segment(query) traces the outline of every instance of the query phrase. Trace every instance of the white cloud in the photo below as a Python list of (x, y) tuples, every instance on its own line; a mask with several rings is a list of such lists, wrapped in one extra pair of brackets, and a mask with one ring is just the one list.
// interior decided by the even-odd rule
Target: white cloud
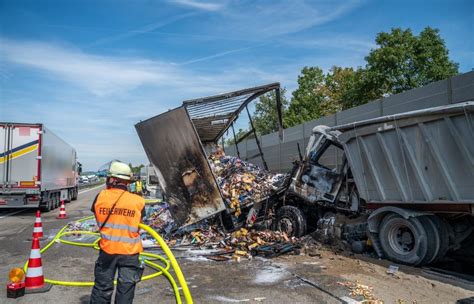
[[(282, 63), (264, 65), (260, 61), (232, 61), (224, 66), (209, 65), (208, 69), (200, 70), (192, 69), (193, 65), (178, 66), (162, 61), (136, 57), (110, 56), (96, 55), (71, 46), (35, 41), (23, 41), (0, 38), (0, 66), (8, 76), (8, 81), (2, 81), (2, 100), (5, 104), (4, 110), (0, 114), (0, 120), (27, 121), (38, 121), (43, 122), (67, 141), (77, 147), (78, 154), (87, 169), (95, 169), (112, 158), (116, 158), (135, 163), (147, 161), (133, 126), (140, 120), (148, 118), (180, 105), (182, 100), (211, 95), (272, 82), (278, 81), (291, 92), (295, 88), (297, 76), (303, 65), (322, 65), (330, 63), (344, 65), (348, 58), (301, 58)], [(29, 79), (19, 88), (12, 84), (19, 80), (22, 74), (16, 73), (26, 68), (37, 72), (29, 74)], [(190, 61), (208, 60), (222, 55), (215, 54)]]
[(211, 16), (212, 20), (203, 20), (199, 28), (193, 28), (194, 35), (204, 30), (208, 33), (214, 33), (220, 36), (231, 36), (235, 39), (237, 38), (250, 40), (268, 38), (286, 34), (294, 33), (319, 25), (331, 22), (350, 12), (361, 5), (364, 0), (338, 0), (334, 1), (316, 0), (300, 0), (290, 1), (284, 0), (262, 1), (246, 1), (232, 0), (217, 2), (205, 2), (193, 0), (170, 0), (171, 3), (203, 10), (217, 12)]
[(304, 48), (318, 49), (322, 50), (335, 49), (347, 51), (354, 51), (359, 53), (368, 54), (369, 51), (377, 47), (374, 41), (363, 38), (358, 38), (353, 36), (349, 36), (333, 35), (335, 36), (313, 37), (307, 37), (296, 39), (280, 39), (280, 43), (293, 47)]
[(134, 30), (128, 31), (112, 36), (102, 38), (90, 44), (89, 47), (93, 47), (109, 43), (118, 41), (136, 36), (141, 34), (145, 34), (153, 31), (159, 28), (161, 28), (167, 25), (186, 18), (192, 16), (196, 15), (196, 13), (188, 13), (175, 16), (150, 24), (144, 26)]
[[(160, 61), (137, 58), (110, 56), (98, 56), (73, 47), (41, 42), (0, 39), (0, 63), (5, 72), (12, 75), (8, 81), (2, 81), (2, 100), (4, 107), (0, 114), (0, 120), (9, 121), (38, 121), (44, 123), (65, 140), (75, 146), (86, 170), (94, 169), (113, 158), (140, 163), (147, 162), (134, 128), (135, 123), (180, 105), (182, 100), (215, 94), (280, 80), (280, 76), (287, 73), (276, 74), (254, 67), (246, 67), (239, 64), (221, 69), (198, 73), (189, 69), (179, 67)], [(22, 83), (22, 89), (16, 89), (15, 84), (20, 78), (25, 69), (36, 71), (29, 74), (29, 79)]]
[(117, 58), (93, 55), (85, 53), (78, 49), (40, 42), (20, 41), (5, 39), (0, 39), (1, 47), (0, 52), (3, 60), (47, 72), (67, 81), (84, 88), (93, 93), (100, 96), (127, 91), (146, 84), (154, 84), (177, 83), (179, 75), (177, 71), (171, 66), (161, 62), (132, 58)]
[(225, 7), (225, 4), (223, 3), (208, 2), (192, 0), (174, 0), (170, 2), (180, 5), (207, 11), (217, 11)]
[(235, 32), (250, 36), (265, 37), (272, 37), (285, 34), (295, 33), (312, 27), (330, 22), (349, 12), (360, 5), (360, 1), (356, 0), (348, 1), (277, 1), (263, 2), (257, 1), (240, 5), (236, 2), (222, 13), (225, 23), (231, 27), (223, 27), (222, 30)]
[[(2, 64), (11, 63), (45, 72), (54, 80), (58, 82), (66, 81), (98, 97), (116, 96), (123, 95), (140, 87), (142, 92), (144, 87), (155, 90), (167, 89), (158, 93), (162, 96), (172, 92), (178, 91), (178, 96), (191, 98), (196, 96), (222, 92), (228, 90), (237, 89), (248, 84), (262, 84), (262, 78), (255, 73), (256, 68), (240, 67), (236, 69), (230, 66), (226, 69), (205, 73), (183, 68), (167, 62), (140, 58), (134, 58), (111, 56), (100, 56), (84, 52), (76, 48), (41, 42), (0, 39), (0, 52)], [(215, 54), (202, 58), (198, 58), (185, 63), (190, 63), (218, 57), (228, 53), (237, 52), (232, 50), (221, 54)]]
[(231, 54), (256, 48), (266, 45), (267, 43), (263, 44), (260, 44), (255, 46), (245, 47), (230, 50), (213, 54), (207, 56), (196, 58), (177, 64), (178, 65), (186, 65), (199, 62), (221, 57)]

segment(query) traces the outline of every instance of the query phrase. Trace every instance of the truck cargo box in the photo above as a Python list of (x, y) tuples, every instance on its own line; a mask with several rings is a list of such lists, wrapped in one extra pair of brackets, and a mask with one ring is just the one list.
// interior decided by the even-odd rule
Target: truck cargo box
[[(258, 97), (272, 90), (277, 90), (279, 95), (279, 82), (268, 85), (236, 91), (209, 97), (185, 101), (182, 106), (136, 124), (136, 129), (149, 160), (155, 169), (163, 191), (170, 206), (170, 210), (176, 222), (181, 226), (194, 223), (226, 210), (226, 205), (208, 161), (206, 150), (216, 144), (238, 117), (239, 113), (246, 108), (249, 103)], [(263, 152), (259, 156), (263, 158)]]
[(413, 203), (474, 204), (474, 102), (466, 102), (453, 105), (438, 107), (382, 117), (335, 127), (331, 129), (343, 132), (338, 138), (342, 143), (348, 160), (361, 198), (372, 203)]

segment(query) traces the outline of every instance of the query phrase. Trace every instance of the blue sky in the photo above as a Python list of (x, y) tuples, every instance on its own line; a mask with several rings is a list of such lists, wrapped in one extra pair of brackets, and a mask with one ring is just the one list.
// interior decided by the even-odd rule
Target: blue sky
[(388, 31), (393, 27), (411, 28), (416, 34), (427, 26), (439, 28), (450, 52), (450, 58), (459, 63), (461, 73), (474, 69), (474, 1), (203, 1), (191, 0), (157, 1), (48, 1), (0, 0), (0, 121), (42, 122), (75, 147), (86, 170), (95, 170), (110, 159), (119, 159), (136, 164), (148, 162), (134, 128), (134, 123), (180, 105), (182, 100), (278, 81), (291, 92), (296, 88), (297, 75), (304, 66), (318, 66), (327, 71), (333, 65), (357, 67), (364, 64), (364, 58), (374, 45), (375, 35), (381, 31)]

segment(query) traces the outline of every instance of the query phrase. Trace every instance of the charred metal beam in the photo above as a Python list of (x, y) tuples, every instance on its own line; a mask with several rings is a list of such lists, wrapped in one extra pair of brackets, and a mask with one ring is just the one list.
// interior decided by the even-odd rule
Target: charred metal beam
[(252, 130), (254, 134), (256, 143), (260, 154), (261, 154), (261, 158), (264, 166), (264, 169), (268, 171), (268, 166), (265, 160), (264, 156), (260, 143), (259, 139), (254, 126), (253, 121), (247, 106), (245, 107), (247, 112), (252, 129)]
[(238, 158), (240, 158), (240, 154), (237, 142), (236, 140), (236, 136), (234, 127), (234, 123), (231, 124), (234, 140), (235, 145)]
[(229, 125), (224, 128), (216, 138), (217, 139), (221, 137), (232, 122), (235, 121), (242, 110), (247, 107), (248, 104), (256, 98), (268, 92), (268, 89), (267, 91), (263, 91), (257, 92), (252, 95), (246, 99), (244, 103), (234, 112), (229, 120)]
[(244, 140), (245, 139), (252, 134), (255, 134), (255, 130), (253, 129), (250, 130), (239, 138), (236, 142), (236, 144), (238, 144)]
[(205, 103), (209, 103), (215, 101), (224, 99), (228, 99), (234, 97), (253, 93), (256, 91), (264, 91), (268, 92), (269, 91), (280, 87), (280, 83), (276, 82), (277, 83), (273, 83), (265, 85), (249, 88), (217, 95), (212, 96), (203, 98), (192, 99), (184, 101), (183, 104), (185, 106)]
[[(280, 92), (280, 83), (273, 83), (265, 85), (236, 91), (212, 96), (208, 97), (189, 100), (183, 102), (183, 106), (187, 109), (190, 116), (195, 124), (198, 133), (204, 142), (211, 142), (218, 143), (219, 140), (239, 116), (240, 112), (252, 101), (258, 97), (272, 90), (276, 90), (278, 118), (281, 139), (283, 134), (282, 127), (281, 107)], [(213, 125), (207, 125), (212, 120), (218, 120), (220, 119), (227, 119), (223, 124)]]
[(279, 139), (282, 140), (283, 140), (283, 131), (284, 129), (282, 117), (281, 100), (280, 88), (279, 87), (275, 89), (276, 100), (277, 104), (277, 110), (279, 127), (278, 129), (279, 135)]

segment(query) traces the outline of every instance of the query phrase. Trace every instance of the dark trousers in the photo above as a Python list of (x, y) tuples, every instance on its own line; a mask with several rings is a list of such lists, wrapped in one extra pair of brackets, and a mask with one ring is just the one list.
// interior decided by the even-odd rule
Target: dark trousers
[(141, 273), (140, 269), (139, 256), (138, 254), (132, 255), (120, 255), (116, 254), (112, 255), (101, 250), (95, 265), (94, 276), (95, 274), (95, 281), (90, 300), (91, 304), (111, 303), (111, 300), (114, 288), (114, 284), (113, 283), (116, 271), (118, 270), (117, 286), (115, 299), (115, 303), (121, 304), (132, 303), (134, 298), (135, 286), (140, 280)]

